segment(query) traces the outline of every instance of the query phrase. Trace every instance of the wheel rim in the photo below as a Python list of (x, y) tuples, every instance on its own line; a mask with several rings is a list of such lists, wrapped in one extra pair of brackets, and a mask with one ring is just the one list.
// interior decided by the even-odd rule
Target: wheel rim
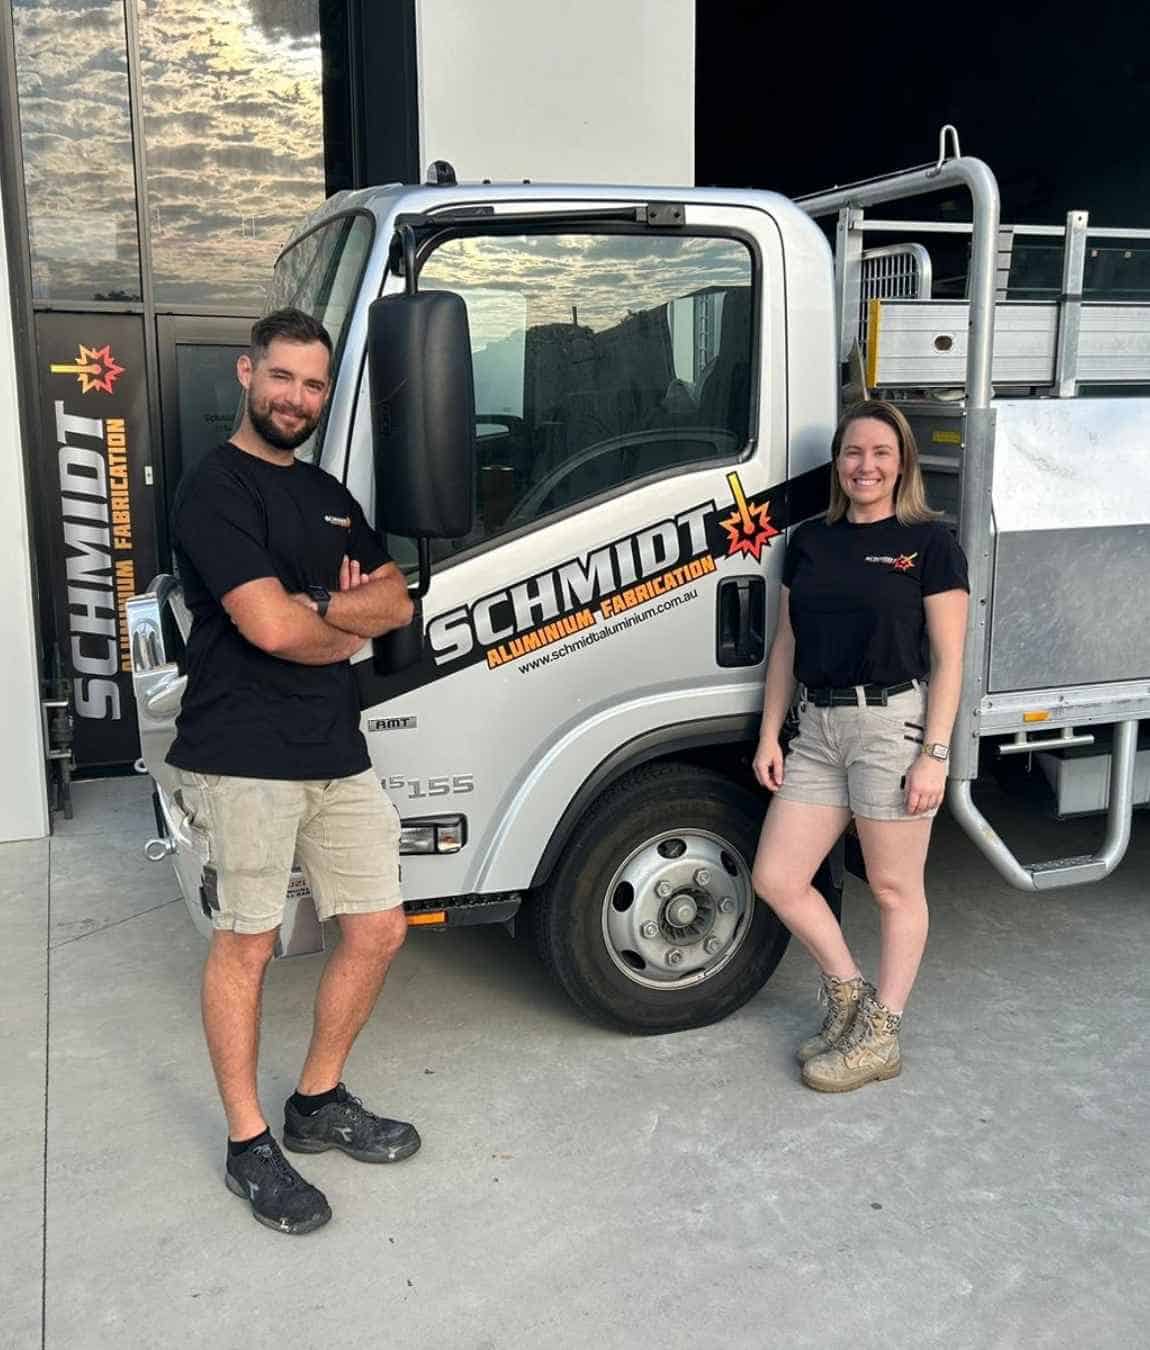
[(746, 939), (755, 902), (749, 870), (740, 852), (730, 842), (711, 832), (694, 829), (667, 831), (651, 837), (631, 852), (612, 877), (603, 898), (602, 925), (605, 944), (613, 964), (631, 981), (646, 988), (668, 991), (699, 985), (728, 965)]

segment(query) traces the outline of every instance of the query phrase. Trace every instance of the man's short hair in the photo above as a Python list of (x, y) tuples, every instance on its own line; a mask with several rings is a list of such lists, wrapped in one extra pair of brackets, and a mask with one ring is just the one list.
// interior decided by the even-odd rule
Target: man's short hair
[(253, 324), (251, 331), (250, 356), (254, 366), (266, 355), (271, 343), (278, 339), (304, 344), (318, 342), (325, 346), (330, 358), (333, 348), (332, 340), (325, 327), (315, 318), (301, 310), (293, 307), (286, 307), (274, 311), (262, 317)]

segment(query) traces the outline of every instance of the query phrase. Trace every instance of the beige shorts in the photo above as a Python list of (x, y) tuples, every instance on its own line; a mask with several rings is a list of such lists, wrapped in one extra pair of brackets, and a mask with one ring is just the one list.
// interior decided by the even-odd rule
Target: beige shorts
[(906, 775), (921, 752), (925, 729), (926, 685), (890, 697), (887, 705), (817, 707), (799, 698), (799, 733), (792, 739), (784, 768), (784, 781), (776, 796), (790, 801), (848, 808), (854, 815), (873, 820), (919, 820), (933, 817), (938, 809), (910, 814), (906, 807)]
[(187, 815), (187, 824), (204, 864), (205, 903), (215, 928), (247, 934), (267, 932), (281, 925), (293, 861), (297, 859), (311, 890), (319, 918), (384, 910), (400, 906), (399, 815), (372, 770), (341, 779), (292, 781), (198, 774), (178, 769), (179, 796)]

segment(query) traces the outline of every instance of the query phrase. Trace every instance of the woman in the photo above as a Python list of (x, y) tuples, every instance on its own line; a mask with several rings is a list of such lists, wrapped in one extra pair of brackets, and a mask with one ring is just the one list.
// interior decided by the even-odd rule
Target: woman
[[(760, 782), (776, 794), (764, 823), (754, 867), (754, 888), (818, 962), (827, 1011), (821, 1030), (799, 1047), (804, 1083), (819, 1091), (847, 1091), (900, 1073), (899, 1027), (925, 945), (928, 921), (923, 872), (933, 819), (944, 795), (950, 738), (959, 700), (968, 593), (966, 560), (949, 532), (927, 507), (913, 432), (902, 413), (890, 403), (872, 400), (855, 406), (842, 419), (833, 437), (830, 510), (794, 531), (785, 558), (779, 620), (768, 663), (761, 733), (753, 768)], [(864, 979), (825, 900), (811, 883), (817, 868), (854, 814), (881, 925), (881, 949), (877, 988)], [(798, 682), (799, 729), (785, 762), (778, 737)]]

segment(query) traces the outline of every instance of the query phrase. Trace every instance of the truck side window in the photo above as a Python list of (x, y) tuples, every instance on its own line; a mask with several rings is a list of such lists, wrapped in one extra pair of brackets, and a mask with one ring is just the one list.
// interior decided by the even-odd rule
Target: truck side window
[(750, 434), (752, 348), (752, 257), (746, 245), (732, 238), (578, 233), (454, 237), (435, 248), (420, 270), (421, 290), (446, 289), (462, 295), (468, 307), (477, 409), (478, 474), (476, 527), (470, 536), (438, 547), (442, 557), (667, 469), (739, 456)]
[[(352, 308), (372, 241), (373, 225), (370, 216), (358, 214), (338, 217), (311, 231), (284, 253), (277, 262), (268, 309), (295, 306), (325, 324), (333, 343), (331, 377), (334, 382), (342, 354), (345, 325)], [(327, 418), (326, 410), (314, 436), (296, 451), (298, 457), (317, 463)]]

